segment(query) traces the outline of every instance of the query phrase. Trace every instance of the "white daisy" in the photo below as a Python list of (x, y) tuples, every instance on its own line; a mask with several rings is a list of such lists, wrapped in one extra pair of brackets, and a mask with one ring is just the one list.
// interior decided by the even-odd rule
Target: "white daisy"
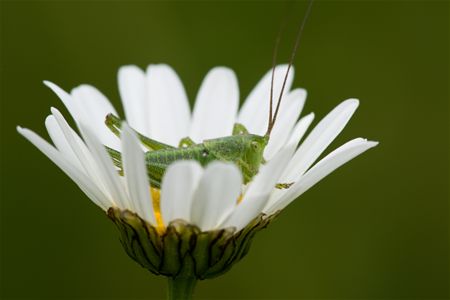
[[(117, 113), (107, 98), (92, 86), (82, 85), (67, 93), (53, 83), (45, 82), (63, 101), (77, 124), (81, 137), (68, 124), (60, 112), (53, 107), (45, 122), (53, 146), (31, 130), (18, 127), (18, 131), (45, 154), (69, 176), (93, 202), (102, 208), (119, 229), (122, 245), (129, 256), (152, 273), (169, 277), (169, 299), (190, 299), (197, 280), (215, 277), (225, 272), (246, 255), (255, 234), (270, 223), (283, 208), (324, 177), (351, 159), (378, 144), (361, 138), (349, 141), (314, 164), (318, 158), (345, 126), (358, 106), (358, 99), (345, 100), (324, 117), (301, 144), (297, 146), (314, 118), (312, 113), (298, 120), (307, 94), (301, 88), (287, 92), (264, 152), (265, 162), (251, 181), (245, 184), (240, 169), (232, 163), (213, 161), (203, 168), (197, 161), (179, 160), (169, 165), (165, 171), (159, 188), (152, 187), (149, 180), (143, 144), (137, 138), (136, 131), (161, 142), (174, 146), (187, 136), (198, 143), (208, 139), (231, 135), (235, 123), (243, 124), (252, 134), (264, 135), (268, 125), (268, 102), (270, 90), (270, 71), (266, 74), (249, 95), (238, 113), (239, 94), (236, 77), (232, 71), (224, 67), (215, 68), (208, 73), (198, 93), (195, 106), (191, 115), (183, 86), (174, 71), (166, 65), (149, 66), (146, 74), (134, 66), (122, 67), (119, 72), (119, 86), (127, 122), (122, 122), (120, 139), (108, 129), (105, 123), (105, 115)], [(286, 66), (278, 66), (275, 71), (275, 96), (279, 93)], [(121, 169), (116, 168), (110, 155), (105, 145), (120, 152)], [(292, 74), (287, 81), (287, 91), (292, 83)]]
[[(352, 99), (344, 101), (323, 118), (301, 144), (297, 146), (314, 118), (313, 113), (298, 119), (306, 97), (306, 91), (302, 89), (290, 90), (293, 74), (288, 77), (285, 94), (279, 115), (264, 153), (267, 163), (262, 166), (251, 182), (244, 186), (241, 173), (232, 163), (214, 162), (204, 168), (194, 161), (178, 161), (169, 166), (164, 175), (160, 189), (151, 188), (147, 174), (143, 148), (135, 134), (134, 130), (151, 138), (176, 147), (181, 139), (188, 136), (198, 144), (204, 140), (231, 135), (235, 123), (243, 124), (252, 134), (263, 135), (267, 129), (268, 117), (271, 70), (262, 78), (238, 111), (239, 95), (237, 80), (232, 70), (222, 67), (213, 68), (206, 76), (200, 88), (192, 114), (182, 83), (174, 71), (166, 65), (150, 65), (145, 73), (135, 66), (124, 66), (119, 71), (119, 87), (127, 123), (123, 123), (121, 139), (114, 135), (104, 124), (105, 116), (110, 113), (118, 114), (107, 98), (92, 86), (82, 85), (67, 93), (53, 83), (45, 82), (61, 99), (74, 119), (81, 133), (81, 137), (70, 127), (60, 112), (54, 108), (44, 122), (54, 146), (29, 130), (18, 127), (18, 131), (44, 153), (70, 177), (92, 201), (106, 211), (111, 208), (110, 217), (131, 226), (139, 226), (130, 215), (116, 215), (117, 211), (134, 213), (145, 221), (161, 236), (178, 220), (183, 220), (203, 232), (233, 229), (234, 233), (249, 229), (245, 227), (259, 216), (271, 217), (327, 175), (348, 161), (377, 144), (361, 138), (354, 139), (335, 150), (313, 165), (320, 156), (345, 126), (358, 106), (358, 100)], [(122, 151), (123, 175), (119, 174), (103, 145)], [(131, 247), (125, 249), (136, 260), (154, 273), (175, 276), (172, 270), (159, 269), (141, 259)], [(283, 65), (275, 69), (274, 96), (279, 93), (287, 66)], [(200, 279), (214, 276), (218, 271), (213, 267), (196, 274)], [(238, 260), (243, 256), (240, 250), (231, 249), (233, 256)], [(230, 235), (240, 244), (242, 235)], [(283, 183), (288, 188), (280, 189), (276, 188), (277, 183)], [(123, 239), (128, 240), (131, 246), (133, 240), (126, 234)], [(229, 265), (235, 260), (229, 260), (225, 265)]]

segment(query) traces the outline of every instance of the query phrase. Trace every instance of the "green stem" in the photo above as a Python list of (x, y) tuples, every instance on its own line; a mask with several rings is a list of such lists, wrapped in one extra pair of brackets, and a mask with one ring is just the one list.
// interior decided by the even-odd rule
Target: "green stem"
[(168, 280), (169, 285), (168, 290), (168, 300), (191, 300), (193, 294), (197, 279), (194, 277), (175, 278), (169, 277)]

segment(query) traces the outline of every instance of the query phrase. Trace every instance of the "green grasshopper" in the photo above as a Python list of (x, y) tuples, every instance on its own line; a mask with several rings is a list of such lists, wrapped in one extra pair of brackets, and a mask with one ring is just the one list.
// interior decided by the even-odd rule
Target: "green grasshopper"
[[(280, 93), (274, 114), (272, 113), (273, 101), (273, 95), (274, 75), (276, 56), (279, 40), (278, 38), (275, 46), (271, 81), (269, 111), (269, 119), (266, 133), (262, 136), (249, 133), (245, 127), (241, 124), (235, 124), (232, 136), (229, 136), (206, 140), (201, 143), (196, 144), (188, 137), (181, 140), (178, 148), (160, 142), (149, 138), (137, 132), (136, 133), (144, 146), (150, 150), (145, 155), (148, 175), (150, 183), (152, 187), (160, 188), (163, 175), (170, 164), (178, 160), (197, 160), (203, 167), (213, 161), (221, 161), (234, 163), (240, 170), (242, 174), (244, 183), (250, 182), (254, 176), (258, 173), (260, 166), (265, 163), (263, 156), (264, 151), (269, 141), (271, 132), (275, 124), (279, 110), (286, 82), (297, 50), (304, 25), (311, 8), (312, 1), (311, 1), (306, 12), (299, 29)], [(112, 132), (119, 136), (122, 121), (116, 116), (109, 114), (106, 118), (105, 123)], [(110, 148), (107, 148), (109, 154), (113, 160), (114, 164), (123, 172), (120, 152)], [(292, 183), (280, 183), (275, 186), (280, 189), (289, 188)]]
[[(154, 187), (160, 188), (162, 178), (168, 166), (175, 161), (180, 160), (197, 160), (203, 167), (215, 160), (235, 163), (242, 172), (244, 183), (249, 182), (258, 173), (260, 165), (265, 162), (263, 158), (263, 152), (269, 140), (269, 135), (260, 136), (248, 133), (244, 126), (240, 124), (236, 124), (233, 131), (233, 135), (214, 139), (206, 140), (199, 144), (195, 144), (190, 138), (185, 138), (181, 140), (178, 148), (156, 141), (137, 133), (140, 140), (145, 147), (149, 149), (145, 156), (150, 184)], [(121, 120), (110, 113), (106, 118), (105, 124), (117, 135), (120, 135)], [(119, 152), (110, 148), (106, 148), (112, 158), (115, 165), (122, 170), (121, 156)]]

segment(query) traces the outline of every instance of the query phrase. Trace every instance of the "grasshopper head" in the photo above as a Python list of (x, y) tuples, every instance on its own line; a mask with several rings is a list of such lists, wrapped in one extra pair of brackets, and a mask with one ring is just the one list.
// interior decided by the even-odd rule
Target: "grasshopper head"
[(259, 166), (264, 162), (263, 154), (266, 146), (268, 142), (268, 136), (248, 135), (248, 141), (245, 153), (245, 160), (249, 167), (249, 169), (243, 172), (244, 180), (246, 176), (249, 180), (250, 179), (257, 174), (259, 170)]

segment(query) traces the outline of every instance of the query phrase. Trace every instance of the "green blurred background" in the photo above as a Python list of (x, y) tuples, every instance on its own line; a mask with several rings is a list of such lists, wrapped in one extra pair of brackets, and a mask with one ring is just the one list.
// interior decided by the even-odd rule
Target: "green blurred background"
[[(358, 135), (379, 141), (380, 145), (333, 173), (291, 205), (271, 227), (258, 235), (248, 256), (225, 276), (200, 283), (195, 296), (200, 299), (449, 299), (449, 2), (415, 1), (316, 1), (296, 61), (295, 86), (305, 87), (310, 92), (304, 112), (316, 112), (316, 122), (343, 99), (354, 97), (362, 100), (356, 115), (330, 149)], [(165, 278), (153, 276), (129, 259), (121, 247), (115, 227), (95, 205), (54, 165), (14, 130), (17, 124), (33, 129), (47, 137), (43, 123), (51, 105), (64, 110), (62, 104), (42, 82), (46, 78), (68, 90), (81, 83), (95, 84), (121, 111), (116, 80), (117, 69), (124, 64), (168, 63), (176, 69), (184, 83), (190, 99), (194, 98), (202, 78), (215, 65), (229, 66), (238, 74), (242, 100), (271, 65), (274, 41), (282, 19), (288, 19), (281, 46), (279, 60), (285, 62), (290, 53), (297, 25), (306, 7), (305, 2), (218, 2), (72, 1), (1, 1), (1, 298), (6, 299), (155, 299), (165, 298)]]

